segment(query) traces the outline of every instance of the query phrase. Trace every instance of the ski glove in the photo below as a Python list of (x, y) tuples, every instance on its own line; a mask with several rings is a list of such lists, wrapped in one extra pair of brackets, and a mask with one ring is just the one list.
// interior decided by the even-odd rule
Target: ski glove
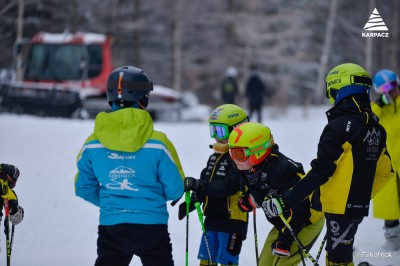
[(192, 177), (186, 177), (184, 180), (184, 190), (185, 192), (190, 190), (195, 191), (203, 191), (205, 186), (205, 181), (198, 179), (196, 179)]
[(290, 248), (291, 244), (282, 242), (278, 240), (277, 240), (273, 242), (271, 248), (272, 246), (272, 254), (279, 257), (287, 257), (291, 255), (290, 250)]
[(390, 95), (386, 94), (381, 94), (379, 98), (374, 102), (381, 107), (386, 106), (391, 104), (391, 99)]
[(13, 208), (12, 207), (10, 214), (10, 221), (13, 225), (17, 225), (18, 224), (23, 220), (24, 216), (24, 210), (21, 206), (17, 206)]
[[(187, 203), (185, 202), (184, 202), (180, 204), (179, 207), (178, 215), (178, 219), (181, 220), (187, 215), (186, 210)], [(189, 213), (196, 209), (194, 204), (195, 203), (191, 201), (189, 205)]]
[(238, 203), (239, 209), (243, 212), (251, 212), (252, 210), (257, 208), (258, 206), (255, 201), (252, 195), (253, 194), (247, 194), (240, 198), (239, 197)]
[(280, 215), (284, 212), (288, 211), (289, 210), (286, 206), (282, 198), (281, 197), (278, 197), (274, 198), (269, 198), (271, 199), (265, 198), (262, 204), (262, 208), (268, 218), (272, 218)]
[[(195, 207), (195, 203), (197, 202), (201, 202), (201, 201), (198, 196), (196, 192), (192, 192), (191, 194), (189, 208), (189, 213), (196, 209)], [(187, 215), (186, 210), (186, 201), (179, 205), (178, 216), (179, 220), (181, 220)]]
[(15, 187), (16, 183), (20, 173), (18, 167), (17, 169), (14, 165), (4, 164), (0, 164), (0, 179), (5, 180), (3, 181), (8, 181), (8, 185), (11, 189)]

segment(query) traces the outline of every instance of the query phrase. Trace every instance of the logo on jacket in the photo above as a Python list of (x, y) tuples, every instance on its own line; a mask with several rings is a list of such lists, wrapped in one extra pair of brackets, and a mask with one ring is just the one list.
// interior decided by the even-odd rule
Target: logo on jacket
[(107, 156), (110, 159), (122, 160), (127, 159), (135, 159), (135, 156), (131, 155), (123, 156), (125, 155), (119, 155), (118, 153), (112, 152)]
[(368, 141), (368, 145), (371, 146), (376, 145), (374, 146), (379, 146), (381, 135), (380, 137), (380, 132), (373, 128), (371, 132), (369, 129), (366, 136), (363, 140), (363, 142)]
[(367, 156), (366, 160), (377, 160), (379, 156), (378, 152), (379, 150), (379, 144), (381, 139), (380, 132), (378, 131), (374, 128), (371, 129), (373, 130), (368, 130), (367, 134), (363, 141), (363, 142), (367, 141), (368, 143), (368, 147), (366, 148)]
[(126, 190), (139, 191), (139, 189), (133, 187), (134, 183), (130, 182), (135, 176), (135, 172), (136, 171), (131, 168), (123, 166), (121, 166), (116, 168), (109, 172), (109, 177), (111, 181), (111, 183), (107, 183), (106, 186), (107, 188), (117, 190)]

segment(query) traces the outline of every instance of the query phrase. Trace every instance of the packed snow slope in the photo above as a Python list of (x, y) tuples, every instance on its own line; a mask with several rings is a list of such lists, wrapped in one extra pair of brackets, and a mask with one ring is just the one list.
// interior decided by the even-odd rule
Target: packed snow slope
[[(13, 164), (20, 168), (21, 174), (16, 189), (21, 204), (25, 209), (25, 219), (21, 224), (16, 226), (12, 256), (12, 266), (82, 266), (93, 265), (96, 258), (96, 246), (98, 219), (98, 209), (74, 195), (74, 178), (76, 171), (76, 157), (83, 143), (94, 127), (94, 120), (75, 120), (27, 116), (0, 113), (0, 130), (0, 161)], [(263, 123), (270, 127), (275, 140), (283, 153), (295, 160), (302, 163), (306, 171), (310, 168), (309, 163), (316, 155), (318, 141), (326, 121), (325, 112), (329, 106), (311, 107), (306, 118), (301, 107), (293, 107), (285, 111), (278, 109), (265, 109)], [(176, 147), (186, 176), (198, 177), (211, 152), (208, 145), (214, 142), (209, 136), (207, 123), (175, 123), (155, 122), (155, 128), (166, 133)], [(382, 248), (384, 241), (382, 226), (383, 222), (370, 216), (364, 219), (356, 236), (354, 256), (357, 262), (365, 260), (371, 261), (374, 266), (385, 265), (400, 265), (400, 251), (390, 253)], [(186, 240), (186, 220), (179, 221), (177, 217), (178, 208), (169, 206), (170, 215), (169, 226), (173, 247), (175, 266), (185, 266)], [(192, 212), (189, 221), (189, 265), (198, 265), (197, 254), (201, 233), (201, 229), (196, 212)], [(243, 246), (240, 258), (240, 265), (246, 266), (255, 265), (255, 247), (252, 218), (250, 218), (248, 237)], [(256, 221), (259, 253), (271, 227), (262, 212), (258, 210)], [(6, 265), (5, 238), (2, 227), (0, 231), (1, 248), (0, 265)], [(325, 232), (325, 228), (310, 253), (315, 257)], [(136, 256), (130, 265), (141, 265)], [(324, 265), (325, 250), (319, 262)]]

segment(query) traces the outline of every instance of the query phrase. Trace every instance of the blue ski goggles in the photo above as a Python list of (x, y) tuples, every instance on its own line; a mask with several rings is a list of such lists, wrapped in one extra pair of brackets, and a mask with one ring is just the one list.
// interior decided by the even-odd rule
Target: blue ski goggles
[(217, 138), (221, 140), (225, 140), (229, 138), (230, 133), (229, 130), (229, 126), (224, 124), (210, 124), (209, 126), (210, 134), (211, 138)]

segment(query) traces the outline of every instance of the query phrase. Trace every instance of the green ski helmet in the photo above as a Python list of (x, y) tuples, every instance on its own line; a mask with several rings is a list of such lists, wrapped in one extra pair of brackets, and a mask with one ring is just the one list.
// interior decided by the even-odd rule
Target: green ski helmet
[(365, 94), (369, 95), (371, 88), (372, 84), (372, 80), (370, 75), (365, 69), (358, 65), (351, 63), (346, 63), (337, 66), (331, 70), (328, 74), (326, 78), (326, 95), (329, 101), (332, 105), (336, 105), (346, 97), (357, 94)]
[(262, 124), (253, 122), (249, 122), (240, 125), (233, 130), (230, 135), (228, 140), (229, 150), (231, 156), (233, 160), (243, 161), (250, 157), (250, 164), (255, 165), (259, 164), (271, 153), (274, 143), (273, 136), (269, 128)]
[(210, 128), (210, 135), (212, 138), (216, 137), (223, 140), (228, 138), (231, 131), (237, 126), (242, 123), (248, 122), (249, 120), (248, 116), (245, 110), (236, 105), (232, 104), (225, 104), (220, 106), (219, 106), (212, 111), (208, 119)]

